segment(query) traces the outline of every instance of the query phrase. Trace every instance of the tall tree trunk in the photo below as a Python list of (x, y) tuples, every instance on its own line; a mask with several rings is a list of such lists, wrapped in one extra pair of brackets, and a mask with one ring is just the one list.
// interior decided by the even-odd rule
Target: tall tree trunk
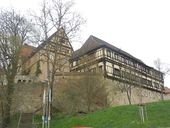
[(10, 123), (10, 118), (11, 114), (10, 116), (11, 110), (12, 101), (12, 97), (14, 90), (14, 77), (10, 77), (12, 78), (8, 79), (8, 82), (6, 90), (6, 102), (5, 100), (3, 111), (4, 109), (3, 115), (4, 113), (3, 117), (2, 122), (2, 128), (7, 128)]
[(131, 87), (132, 86), (128, 87), (127, 91), (125, 92), (127, 92), (127, 96), (129, 104), (130, 106), (131, 104)]
[(164, 100), (164, 96), (163, 92), (164, 90), (163, 89), (163, 85), (161, 88), (161, 100), (163, 101)]
[(91, 101), (88, 97), (87, 106), (87, 111), (90, 112), (91, 112)]
[(7, 104), (9, 103), (5, 103), (4, 108), (4, 112), (3, 113), (4, 115), (2, 121), (2, 128), (7, 128), (10, 123), (10, 105)]
[[(4, 104), (3, 101), (1, 101), (1, 119), (3, 119), (4, 118)], [(3, 127), (3, 125), (2, 126), (3, 122), (2, 122), (1, 127)], [(2, 120), (3, 121), (3, 120)]]

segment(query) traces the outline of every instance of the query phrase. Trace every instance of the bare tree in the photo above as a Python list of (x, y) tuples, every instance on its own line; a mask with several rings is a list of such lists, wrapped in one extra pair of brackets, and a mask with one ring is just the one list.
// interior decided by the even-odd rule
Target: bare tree
[(37, 26), (39, 31), (39, 35), (38, 35), (40, 39), (38, 40), (42, 42), (47, 40), (52, 33), (60, 29), (60, 28), (64, 28), (64, 29), (69, 40), (77, 38), (82, 25), (86, 22), (81, 16), (80, 14), (75, 11), (73, 11), (74, 4), (72, 1), (56, 0), (43, 0), (40, 7), (40, 12), (39, 10), (40, 15), (38, 14), (33, 14), (34, 19), (35, 17), (35, 22)]
[(135, 79), (133, 78), (135, 78), (133, 73), (132, 75), (132, 72), (131, 72), (125, 71), (127, 72), (122, 72), (121, 76), (122, 75), (121, 77), (125, 80), (124, 81), (118, 82), (117, 81), (117, 86), (119, 90), (123, 93), (123, 92), (127, 94), (126, 95), (128, 100), (129, 105), (133, 104), (132, 103), (131, 101), (132, 97), (131, 99), (132, 91), (133, 87), (134, 88), (133, 84)]
[[(35, 16), (35, 19), (38, 27), (40, 31), (39, 37), (41, 37), (40, 40), (42, 42), (46, 42), (46, 46), (44, 47), (44, 51), (42, 55), (47, 59), (43, 60), (44, 61), (45, 61), (47, 65), (47, 75), (48, 91), (52, 93), (48, 93), (53, 101), (52, 95), (53, 97), (53, 88), (55, 77), (55, 75), (57, 71), (64, 72), (64, 68), (65, 69), (70, 57), (73, 50), (71, 44), (69, 47), (69, 45), (65, 47), (62, 43), (70, 43), (71, 39), (75, 38), (80, 29), (81, 25), (84, 24), (85, 20), (78, 14), (72, 10), (73, 4), (74, 3), (70, 1), (63, 2), (65, 1), (59, 0), (43, 0), (39, 16)], [(50, 40), (49, 37), (54, 31), (54, 38)], [(53, 108), (52, 107), (52, 103), (51, 101), (50, 105), (49, 109)]]
[[(48, 82), (51, 88), (52, 89), (53, 89), (54, 79), (56, 72), (57, 71), (62, 71), (62, 69), (68, 61), (70, 56), (68, 53), (64, 53), (62, 57), (60, 53), (62, 49), (66, 49), (64, 50), (67, 51), (67, 49), (63, 47), (62, 43), (66, 42), (70, 42), (73, 38), (77, 37), (77, 33), (79, 32), (81, 25), (85, 23), (85, 21), (80, 15), (73, 11), (72, 12), (73, 2), (69, 1), (63, 2), (65, 1), (59, 0), (49, 0), (51, 1), (44, 0), (42, 4), (40, 12), (40, 16), (35, 16), (36, 22), (41, 31), (40, 32), (41, 37), (40, 41), (44, 42), (48, 39), (52, 32), (56, 32), (57, 31), (59, 33), (56, 33), (54, 41), (50, 41), (47, 45), (49, 46), (44, 49), (46, 51), (42, 54), (46, 57), (47, 67), (47, 76)], [(68, 49), (73, 51), (72, 47), (70, 46), (71, 49)]]
[(22, 47), (24, 42), (30, 37), (33, 31), (33, 28), (31, 23), (23, 16), (18, 13), (13, 9), (9, 10), (1, 10), (0, 13), (0, 68), (1, 66), (3, 71), (7, 82), (7, 84), (5, 87), (4, 95), (5, 99), (3, 111), (2, 128), (6, 128), (7, 126), (10, 122), (10, 120), (12, 97), (14, 90), (14, 82), (15, 76), (16, 76), (20, 66), (19, 65), (20, 55), (20, 51)]
[(65, 2), (61, 0), (52, 0), (53, 9), (51, 10), (50, 14), (51, 20), (55, 28), (58, 29), (62, 27), (63, 27), (66, 32), (66, 34), (69, 38), (71, 41), (71, 39), (75, 39), (75, 36), (76, 38), (78, 33), (80, 29), (80, 28), (85, 22), (85, 21), (78, 13), (73, 11), (72, 9), (74, 4), (72, 1), (67, 1)]
[(155, 68), (159, 71), (164, 73), (164, 75), (168, 75), (170, 71), (170, 66), (168, 64), (164, 63), (160, 60), (160, 58), (156, 59), (154, 62)]
[[(169, 65), (166, 64), (162, 62), (161, 61), (159, 58), (155, 60), (154, 63), (155, 67), (158, 71), (163, 73), (165, 75), (162, 77), (167, 77), (165, 76), (169, 75), (170, 69)], [(163, 94), (164, 92), (164, 88), (162, 85), (161, 90), (161, 99), (164, 100)]]
[(118, 88), (122, 93), (125, 92), (128, 100), (130, 106), (132, 104), (131, 99), (132, 89), (132, 85), (129, 84), (125, 82), (117, 82), (117, 86)]

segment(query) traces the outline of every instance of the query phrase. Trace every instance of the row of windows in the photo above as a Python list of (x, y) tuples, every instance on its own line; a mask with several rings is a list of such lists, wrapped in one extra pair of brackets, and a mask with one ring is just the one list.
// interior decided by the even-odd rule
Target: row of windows
[[(113, 75), (115, 75), (126, 79), (129, 80), (139, 83), (150, 86), (151, 87), (159, 88), (159, 84), (155, 82), (153, 82), (150, 80), (148, 80), (144, 78), (142, 78), (134, 74), (132, 74), (128, 72), (124, 71), (120, 71), (119, 69), (115, 68), (113, 70)], [(111, 73), (110, 71), (109, 73)]]
[(157, 71), (151, 70), (150, 70), (147, 68), (145, 66), (133, 61), (132, 60), (125, 57), (117, 53), (112, 52), (111, 50), (107, 50), (107, 57), (113, 59), (115, 59), (123, 63), (128, 64), (128, 65), (136, 68), (140, 70), (141, 71), (143, 71), (156, 77), (156, 78), (163, 79), (163, 75)]
[[(106, 54), (108, 58), (113, 59), (115, 59), (132, 67), (134, 67), (141, 71), (148, 73), (146, 74), (151, 74), (153, 76), (158, 79), (162, 79), (163, 81), (163, 75), (159, 72), (153, 69), (150, 69), (145, 66), (133, 61), (133, 60), (119, 54), (112, 51), (108, 49), (107, 50), (107, 54)], [(79, 64), (93, 60), (94, 60), (95, 57), (102, 57), (103, 55), (103, 50), (101, 49), (97, 51), (96, 54), (94, 54), (88, 55), (79, 60), (73, 62), (72, 66), (74, 67), (75, 66)], [(109, 72), (112, 73), (112, 69), (108, 69)], [(108, 68), (110, 67), (105, 67)]]
[(149, 73), (149, 70), (143, 66), (129, 59), (128, 58), (121, 55), (117, 53), (112, 52), (111, 50), (107, 50), (107, 57), (113, 59), (115, 59), (129, 65), (133, 67), (138, 68), (138, 69), (146, 72)]
[(33, 81), (31, 80), (24, 80), (26, 79), (22, 80), (20, 79), (16, 82), (19, 83), (31, 83)]

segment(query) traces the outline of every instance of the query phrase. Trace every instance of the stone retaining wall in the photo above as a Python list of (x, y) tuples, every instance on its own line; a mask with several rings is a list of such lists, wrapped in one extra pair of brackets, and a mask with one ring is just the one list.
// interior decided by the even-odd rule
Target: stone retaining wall
[[(138, 86), (131, 86), (131, 103), (133, 104), (137, 104), (151, 102), (160, 101), (161, 99), (161, 93), (159, 92), (154, 91), (143, 88), (141, 88)], [(111, 106), (116, 105), (120, 105), (129, 104), (129, 102), (127, 96), (127, 91), (124, 90), (126, 89), (121, 88), (121, 85), (117, 85), (123, 83), (119, 83), (115, 81), (110, 80), (106, 80), (107, 82), (107, 89), (109, 93), (108, 99), (111, 105)], [(126, 86), (127, 85), (122, 85), (122, 86)]]
[(43, 86), (39, 83), (18, 83), (15, 87), (15, 91), (13, 97), (13, 101), (12, 108), (13, 112), (22, 112), (31, 113), (33, 112), (42, 106), (42, 98)]
[[(12, 113), (13, 112), (20, 112), (18, 111), (27, 112), (33, 112), (39, 108), (42, 107), (42, 103), (43, 87), (42, 83), (17, 83), (15, 87), (15, 91), (13, 97)], [(129, 104), (126, 92), (121, 91), (117, 86), (117, 82), (115, 81), (110, 80), (102, 78), (104, 82), (105, 80), (108, 93), (108, 100), (110, 104), (110, 106), (120, 105)], [(131, 95), (131, 100), (132, 104), (137, 104), (141, 103), (141, 99), (142, 101), (142, 103), (152, 102), (161, 100), (161, 95), (159, 92), (153, 91), (146, 89), (132, 86)], [(67, 78), (62, 76), (63, 77), (58, 77), (57, 81), (55, 81), (59, 84), (64, 84), (62, 85), (66, 84), (60, 81), (65, 78)], [(57, 87), (57, 83), (54, 87), (53, 97), (55, 101), (55, 99), (57, 95), (56, 92), (58, 85)], [(170, 100), (170, 95), (164, 95), (164, 99), (166, 100)], [(71, 78), (76, 80), (77, 79), (78, 79), (82, 76), (72, 76)], [(69, 77), (71, 76), (66, 76)], [(142, 98), (141, 97), (142, 94)]]

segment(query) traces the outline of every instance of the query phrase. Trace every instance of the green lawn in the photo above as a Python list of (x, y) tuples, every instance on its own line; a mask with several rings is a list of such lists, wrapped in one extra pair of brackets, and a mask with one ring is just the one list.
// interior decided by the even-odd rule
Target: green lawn
[(164, 128), (168, 127), (170, 128), (170, 101), (165, 101), (163, 102), (159, 102), (146, 104), (147, 113), (148, 117), (148, 121), (146, 121), (143, 125), (141, 122), (139, 114), (139, 107), (136, 105), (129, 106), (129, 105), (114, 107), (101, 110), (97, 111), (96, 112), (81, 116), (62, 116), (57, 115), (52, 118), (51, 123), (51, 127), (54, 128), (71, 128), (74, 126), (90, 126), (94, 128)]

